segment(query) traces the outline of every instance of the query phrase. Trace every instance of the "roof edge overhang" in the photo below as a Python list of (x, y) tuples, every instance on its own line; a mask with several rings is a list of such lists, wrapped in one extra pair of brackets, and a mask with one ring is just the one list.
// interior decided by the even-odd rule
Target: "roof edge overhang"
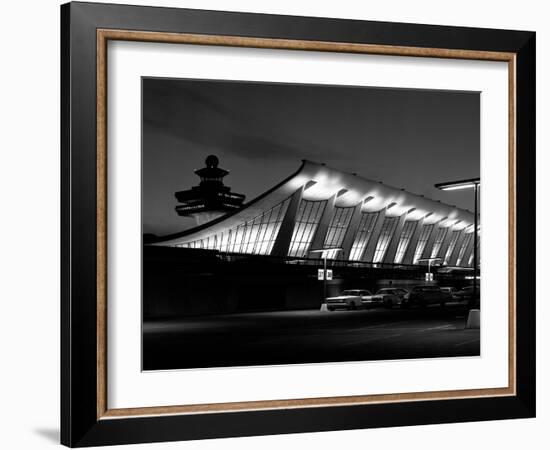
[[(384, 210), (388, 216), (407, 214), (407, 220), (429, 219), (429, 223), (444, 223), (452, 228), (464, 228), (474, 222), (474, 214), (470, 211), (392, 186), (329, 167), (323, 164), (303, 159), (298, 170), (273, 187), (244, 205), (236, 211), (232, 211), (204, 224), (176, 233), (149, 240), (147, 243), (153, 245), (174, 245), (199, 236), (203, 236), (205, 231), (211, 228), (213, 233), (224, 225), (231, 228), (274, 206), (286, 195), (286, 198), (298, 189), (297, 185), (306, 186), (302, 196), (306, 200), (325, 200), (331, 196), (335, 196), (336, 206), (345, 202), (345, 198), (350, 196), (354, 206), (362, 202), (365, 213)], [(337, 199), (338, 192), (346, 192)], [(388, 205), (399, 205), (395, 208), (388, 208)], [(371, 200), (376, 197), (377, 201)]]
[(300, 173), (303, 169), (308, 161), (302, 158), (301, 164), (297, 170), (267, 191), (256, 197), (247, 203), (243, 204), (241, 208), (237, 210), (223, 215), (213, 220), (181, 232), (171, 234), (159, 237), (150, 241), (149, 244), (155, 244), (175, 240), (203, 230), (226, 220), (237, 214), (244, 209), (252, 206), (286, 184)]

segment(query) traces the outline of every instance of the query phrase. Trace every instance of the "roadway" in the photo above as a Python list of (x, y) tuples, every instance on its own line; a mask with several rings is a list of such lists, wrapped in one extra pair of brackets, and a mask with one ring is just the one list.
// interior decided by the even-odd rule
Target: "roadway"
[(148, 321), (143, 324), (143, 370), (157, 370), (208, 367), (354, 361), (466, 356), (478, 356), (480, 352), (480, 330), (465, 329), (466, 311), (457, 307), (442, 308), (438, 306), (422, 310), (398, 310), (374, 309), (368, 310), (323, 312), (312, 310), (265, 312), (180, 318)]

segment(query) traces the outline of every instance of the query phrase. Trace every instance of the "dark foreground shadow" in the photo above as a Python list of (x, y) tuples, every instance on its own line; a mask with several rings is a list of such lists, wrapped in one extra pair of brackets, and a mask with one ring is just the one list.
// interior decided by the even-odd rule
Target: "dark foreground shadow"
[(144, 322), (143, 347), (143, 370), (162, 370), (209, 367), (326, 363), (361, 361), (480, 356), (480, 330), (465, 330), (466, 314), (463, 309), (442, 308), (438, 305), (433, 308), (407, 310), (376, 308), (367, 310), (322, 312), (318, 310), (298, 310), (194, 317), (149, 321)]

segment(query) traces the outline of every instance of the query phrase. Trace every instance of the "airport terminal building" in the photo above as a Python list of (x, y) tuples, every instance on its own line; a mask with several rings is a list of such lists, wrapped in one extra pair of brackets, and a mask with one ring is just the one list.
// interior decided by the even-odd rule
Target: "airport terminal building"
[(425, 264), (429, 258), (439, 258), (436, 263), (450, 267), (473, 268), (474, 216), (472, 212), (377, 182), (310, 161), (304, 161), (296, 172), (274, 187), (250, 202), (243, 204), (244, 195), (232, 193), (223, 183), (223, 178), (227, 172), (218, 168), (217, 158), (209, 157), (207, 167), (196, 172), (201, 178), (201, 185), (190, 190), (176, 193), (179, 204), (176, 208), (178, 215), (196, 217), (198, 225), (183, 232), (157, 238), (149, 244), (156, 246), (215, 250), (221, 253), (249, 255), (262, 255), (290, 259), (320, 259), (323, 255), (330, 259), (352, 263), (371, 263), (375, 265), (410, 265)]

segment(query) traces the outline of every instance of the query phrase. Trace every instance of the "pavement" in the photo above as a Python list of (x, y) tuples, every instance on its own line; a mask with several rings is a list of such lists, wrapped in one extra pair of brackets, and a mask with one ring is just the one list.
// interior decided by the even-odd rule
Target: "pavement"
[(376, 309), (367, 310), (322, 312), (317, 310), (283, 311), (193, 317), (146, 321), (143, 326), (143, 370), (149, 370), (308, 363), (469, 356), (480, 356), (480, 329), (465, 329), (467, 311), (460, 307), (436, 307), (424, 310)]

